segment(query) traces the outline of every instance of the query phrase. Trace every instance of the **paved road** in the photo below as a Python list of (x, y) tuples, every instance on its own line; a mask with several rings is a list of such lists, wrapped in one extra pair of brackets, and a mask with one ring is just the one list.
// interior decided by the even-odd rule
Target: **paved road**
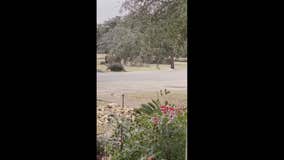
[(97, 72), (97, 92), (98, 96), (106, 94), (117, 93), (127, 93), (143, 91), (158, 91), (166, 88), (170, 90), (187, 90), (187, 72), (188, 71), (184, 70), (172, 71), (150, 71), (128, 72), (104, 72), (106, 73)]

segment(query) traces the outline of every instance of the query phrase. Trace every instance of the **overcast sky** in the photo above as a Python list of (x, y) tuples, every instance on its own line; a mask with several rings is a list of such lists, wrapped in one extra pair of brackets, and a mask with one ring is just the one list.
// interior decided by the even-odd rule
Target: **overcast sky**
[(119, 12), (121, 5), (123, 1), (124, 0), (97, 0), (97, 24), (100, 24), (104, 22), (104, 21), (116, 16), (120, 16), (121, 14)]

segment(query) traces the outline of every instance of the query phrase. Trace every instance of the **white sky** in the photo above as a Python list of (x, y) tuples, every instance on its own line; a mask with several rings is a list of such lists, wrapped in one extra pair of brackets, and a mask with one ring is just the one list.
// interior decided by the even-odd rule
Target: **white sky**
[(123, 15), (119, 13), (120, 8), (123, 1), (124, 0), (97, 0), (97, 24), (100, 24), (104, 22), (104, 21), (109, 19), (113, 17)]

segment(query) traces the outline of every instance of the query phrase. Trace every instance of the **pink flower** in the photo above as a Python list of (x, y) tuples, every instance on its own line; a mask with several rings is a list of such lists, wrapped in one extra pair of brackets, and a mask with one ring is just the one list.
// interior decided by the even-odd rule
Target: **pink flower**
[(158, 124), (160, 120), (158, 117), (152, 117), (152, 121), (155, 126), (158, 125)]
[(173, 107), (168, 107), (168, 110), (171, 112), (175, 111), (175, 108)]
[(176, 115), (174, 110), (170, 112), (169, 117), (171, 123), (174, 119), (175, 115)]
[(163, 114), (167, 114), (168, 110), (168, 106), (161, 106), (160, 109)]
[(176, 108), (168, 106), (161, 106), (160, 109), (163, 114), (168, 114), (169, 116), (169, 123), (171, 123), (173, 121), (176, 114)]

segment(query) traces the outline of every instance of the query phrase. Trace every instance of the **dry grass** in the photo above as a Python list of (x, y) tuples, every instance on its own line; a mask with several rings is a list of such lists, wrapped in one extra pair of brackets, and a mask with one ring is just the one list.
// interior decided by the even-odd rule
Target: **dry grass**
[[(125, 94), (125, 103), (127, 106), (136, 107), (141, 107), (139, 106), (143, 103), (146, 103), (151, 101), (151, 99), (156, 99), (158, 96), (162, 102), (166, 100), (168, 100), (170, 104), (171, 103), (178, 105), (186, 106), (187, 102), (187, 94), (186, 90), (174, 90), (176, 91), (171, 91), (171, 93), (165, 96), (160, 96), (159, 97), (158, 92), (143, 92), (129, 93)], [(98, 95), (98, 98), (105, 101), (97, 101), (97, 104), (100, 105), (105, 105), (105, 104), (113, 102), (121, 105), (121, 101), (122, 101), (121, 95)]]
[(178, 105), (183, 105), (184, 107), (187, 103), (187, 96), (186, 91), (171, 91), (171, 93), (165, 96), (161, 96), (157, 93), (159, 92), (152, 92), (136, 93), (128, 94), (126, 95), (127, 101), (130, 105), (134, 105), (135, 106), (140, 107), (141, 103), (145, 103), (149, 102), (153, 99), (159, 98), (162, 101), (160, 102), (164, 102), (166, 100), (170, 101), (168, 102), (170, 103)]

